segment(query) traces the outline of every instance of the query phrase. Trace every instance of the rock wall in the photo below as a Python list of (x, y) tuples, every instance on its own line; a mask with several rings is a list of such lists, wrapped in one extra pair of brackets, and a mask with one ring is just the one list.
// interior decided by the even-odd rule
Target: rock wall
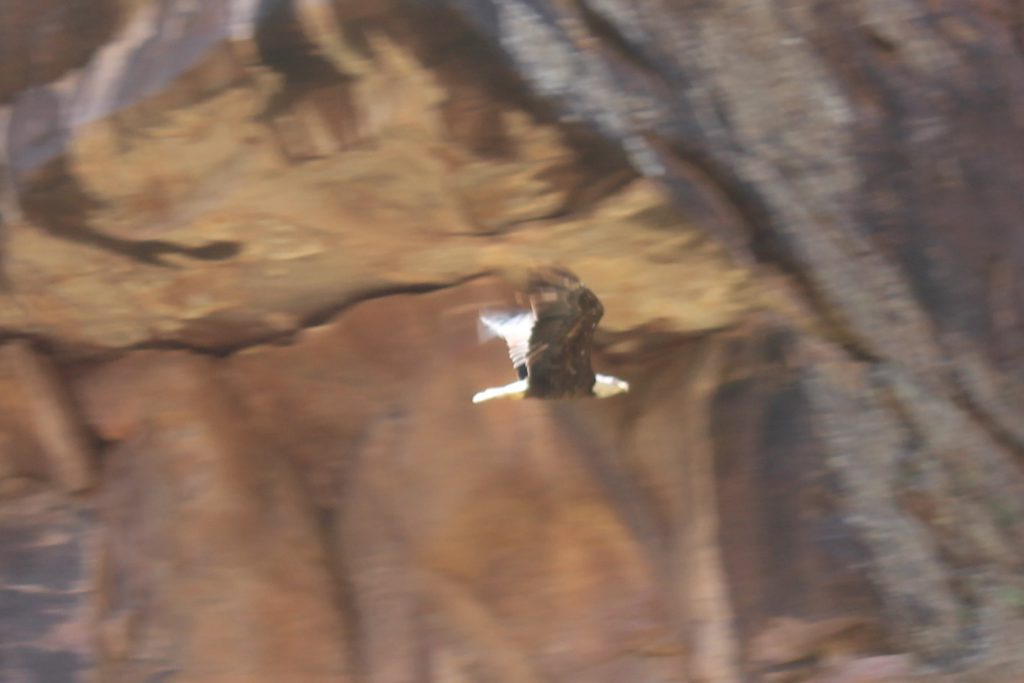
[[(1024, 475), (1021, 197), (1024, 59), (1021, 13), (1012, 3), (694, 3), (516, 0), (425, 2), (268, 1), (37, 3), (31, 8), (0, 1), (0, 327), (8, 338), (0, 354), (0, 679), (15, 681), (906, 681), (1014, 681), (1024, 677)], [(525, 268), (555, 261), (571, 267), (605, 302), (595, 365), (632, 383), (631, 394), (606, 401), (470, 404), (473, 392), (511, 379), (502, 347), (476, 344), (477, 309), (509, 302)]]

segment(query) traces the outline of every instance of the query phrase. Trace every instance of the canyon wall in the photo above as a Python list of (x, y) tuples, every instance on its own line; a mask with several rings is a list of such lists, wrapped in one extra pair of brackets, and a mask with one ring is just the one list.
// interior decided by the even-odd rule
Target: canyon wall
[[(1024, 163), (1024, 16), (1016, 2), (880, 2), (541, 0), (207, 0), (0, 1), (0, 679), (13, 682), (494, 681), (505, 683), (621, 681), (1009, 682), (1024, 679), (1024, 231)], [(605, 303), (594, 366), (631, 382), (630, 394), (602, 401), (469, 403), (474, 391), (515, 379), (501, 343), (477, 343), (477, 310), (511, 303), (527, 269), (555, 262), (571, 268)]]

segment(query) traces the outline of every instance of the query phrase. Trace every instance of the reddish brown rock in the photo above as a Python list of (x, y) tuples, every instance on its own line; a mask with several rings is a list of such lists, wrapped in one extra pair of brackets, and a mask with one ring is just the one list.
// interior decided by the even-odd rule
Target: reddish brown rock
[(45, 0), (31, 3), (7, 2), (0, 4), (0, 103), (4, 103), (27, 88), (47, 83), (62, 76), (68, 71), (85, 63), (113, 32), (120, 14), (119, 3), (114, 0)]
[(348, 617), (360, 634), (358, 659), (368, 680), (407, 680), (427, 665), (431, 681), (454, 675), (516, 681), (677, 680), (684, 669), (672, 616), (660, 596), (665, 587), (658, 557), (652, 557), (608, 492), (592, 461), (606, 457), (611, 434), (579, 439), (579, 416), (596, 410), (610, 419), (627, 405), (621, 402), (562, 404), (527, 401), (476, 407), (469, 399), (480, 387), (504, 381), (512, 375), (504, 350), (496, 344), (480, 347), (476, 341), (476, 306), (505, 299), (507, 292), (491, 283), (482, 282), (433, 294), (392, 296), (355, 306), (332, 324), (306, 331), (293, 346), (253, 348), (230, 358), (223, 374), (262, 442), (293, 458), (328, 518), (336, 579), (348, 592)]
[(119, 442), (108, 456), (100, 508), (104, 529), (97, 586), (99, 595), (100, 677), (108, 681), (166, 680), (193, 681), (346, 681), (345, 638), (313, 513), (281, 455), (252, 436), (230, 393), (217, 381), (215, 365), (206, 359), (171, 353), (139, 353), (89, 376), (84, 383), (83, 400), (102, 436)]
[[(392, 296), (354, 306), (335, 322), (304, 333), (292, 346), (254, 348), (230, 357), (224, 374), (262, 440), (294, 459), (319, 505), (329, 516), (336, 580), (347, 589), (349, 617), (362, 635), (358, 660), (368, 676), (392, 681), (413, 674), (426, 651), (432, 661), (454, 661), (515, 680), (654, 679), (684, 675), (731, 680), (835, 648), (868, 657), (892, 651), (880, 634), (876, 601), (863, 573), (846, 563), (864, 552), (827, 506), (803, 509), (794, 493), (825, 502), (826, 494), (798, 446), (810, 433), (795, 379), (785, 367), (785, 335), (731, 349), (715, 339), (646, 352), (624, 366), (599, 357), (597, 366), (633, 381), (634, 393), (611, 401), (469, 403), (475, 389), (510, 378), (511, 372), (501, 344), (475, 345), (476, 309), (507, 300), (508, 291), (487, 280), (433, 294)], [(857, 626), (849, 651), (836, 644), (847, 632), (812, 629), (814, 644), (765, 659), (758, 648), (770, 618), (786, 615)], [(775, 476), (744, 481), (730, 472), (776, 467)], [(734, 435), (751, 435), (754, 440), (727, 439), (726, 424)], [(786, 573), (794, 562), (807, 567), (801, 574)]]
[[(0, 381), (0, 492), (19, 511), (41, 477), (75, 492), (94, 480), (58, 378), (72, 373), (106, 452), (96, 488), (107, 538), (94, 586), (102, 618), (92, 625), (102, 680), (339, 677), (375, 680), (867, 680), (931, 672), (955, 683), (1012, 683), (1024, 676), (1024, 469), (1022, 240), (1021, 21), (1013, 2), (639, 3), (620, 0), (460, 0), (456, 2), (183, 1), (45, 2), (24, 7), (0, 1), (0, 329), (91, 365), (58, 373), (18, 361)], [(605, 301), (600, 363), (634, 382), (631, 395), (603, 403), (468, 405), (469, 395), (512, 375), (500, 346), (475, 347), (474, 309), (508, 294), (491, 280), (456, 288), (472, 278), (555, 261), (571, 267)], [(22, 546), (1, 541), (0, 563)]]
[(10, 342), (0, 348), (0, 421), (4, 425), (0, 434), (0, 478), (20, 475), (48, 479), (59, 489), (70, 493), (89, 488), (95, 481), (95, 456), (78, 412), (50, 360), (37, 352), (26, 342)]

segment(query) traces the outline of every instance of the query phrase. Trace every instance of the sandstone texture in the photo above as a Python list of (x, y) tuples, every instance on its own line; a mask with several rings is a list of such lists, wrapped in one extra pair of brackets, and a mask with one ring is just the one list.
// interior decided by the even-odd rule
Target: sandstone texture
[[(0, 680), (7, 682), (375, 682), (1011, 683), (1024, 678), (1024, 193), (1024, 14), (1015, 3), (745, 0), (716, 3), (608, 0), (103, 0), (0, 1)], [(477, 343), (477, 311), (510, 304), (527, 268), (555, 263), (570, 267), (605, 303), (594, 366), (631, 382), (631, 393), (603, 401), (470, 403), (474, 391), (515, 378), (501, 342)]]

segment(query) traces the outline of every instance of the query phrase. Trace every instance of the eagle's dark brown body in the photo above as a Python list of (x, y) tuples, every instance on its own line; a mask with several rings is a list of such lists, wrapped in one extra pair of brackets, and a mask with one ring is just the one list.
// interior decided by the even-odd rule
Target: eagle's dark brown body
[(524, 294), (530, 310), (482, 313), (480, 319), (489, 336), (502, 336), (508, 344), (510, 357), (520, 380), (506, 387), (485, 390), (473, 398), (475, 403), (495, 398), (529, 398), (548, 399), (608, 396), (628, 391), (628, 384), (615, 378), (594, 374), (591, 365), (591, 349), (596, 328), (604, 312), (601, 302), (576, 276), (564, 268), (549, 267), (531, 272)]
[(591, 349), (595, 331), (604, 311), (599, 299), (570, 272), (552, 268), (533, 273), (528, 284), (527, 297), (535, 318), (530, 339), (530, 353), (525, 360), (530, 381), (526, 397), (550, 399), (593, 395), (595, 376), (591, 366)]

